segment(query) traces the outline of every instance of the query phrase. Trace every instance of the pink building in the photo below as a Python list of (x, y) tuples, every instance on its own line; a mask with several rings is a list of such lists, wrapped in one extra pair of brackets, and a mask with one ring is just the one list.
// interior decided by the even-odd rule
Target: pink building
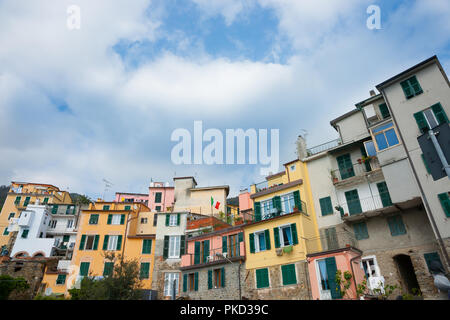
[(169, 208), (173, 208), (174, 202), (174, 187), (168, 185), (168, 183), (164, 184), (163, 182), (151, 182), (149, 189), (148, 203), (148, 207), (153, 211), (163, 212), (170, 211)]
[(115, 202), (141, 202), (148, 206), (148, 194), (131, 193), (117, 192), (116, 193)]
[[(365, 278), (365, 274), (361, 264), (361, 258), (362, 252), (354, 247), (349, 247), (339, 249), (326, 251), (307, 255), (308, 268), (311, 286), (312, 296), (314, 300), (349, 299), (357, 299), (357, 285), (362, 283)], [(351, 284), (343, 298), (336, 290), (335, 276), (338, 269), (342, 272), (342, 278), (345, 271), (348, 271), (352, 275)]]

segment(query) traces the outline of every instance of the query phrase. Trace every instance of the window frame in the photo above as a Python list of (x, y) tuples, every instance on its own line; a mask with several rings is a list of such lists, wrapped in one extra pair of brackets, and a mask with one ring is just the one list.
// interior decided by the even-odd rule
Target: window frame
[[(390, 149), (394, 147), (402, 144), (400, 139), (399, 138), (399, 134), (397, 129), (393, 121), (391, 120), (381, 124), (380, 123), (377, 127), (371, 128), (370, 129), (370, 134), (372, 138), (373, 143), (375, 147), (376, 153)], [(375, 136), (380, 134), (382, 132), (388, 144), (388, 141), (384, 132), (394, 129), (398, 142), (397, 144), (391, 145), (385, 148), (380, 150), (378, 147), (378, 143), (375, 137)], [(384, 126), (390, 123), (391, 123), (393, 127), (386, 128), (381, 130), (374, 133), (373, 131), (382, 126)]]
[[(280, 248), (289, 246), (293, 246), (294, 245), (292, 229), (291, 224), (284, 224), (279, 226), (278, 225), (279, 232)], [(291, 243), (287, 245), (284, 244), (284, 236), (282, 230), (284, 228), (289, 228), (289, 229), (291, 236)]]
[(172, 282), (172, 278), (175, 279), (177, 284), (175, 290), (175, 295), (176, 297), (179, 293), (179, 287), (180, 281), (179, 277), (180, 273), (174, 272), (165, 272), (164, 275), (164, 296), (172, 296), (172, 288), (171, 284)]
[[(180, 258), (181, 248), (181, 236), (179, 235), (170, 235), (169, 238), (168, 258), (169, 259), (176, 259)], [(170, 253), (175, 253), (175, 255), (173, 255)]]

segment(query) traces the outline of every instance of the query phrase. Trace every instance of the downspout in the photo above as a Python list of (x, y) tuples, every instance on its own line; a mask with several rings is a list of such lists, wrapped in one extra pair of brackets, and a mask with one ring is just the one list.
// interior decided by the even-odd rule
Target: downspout
[(241, 287), (241, 261), (239, 261), (238, 272), (238, 277), (239, 293), (239, 300), (242, 300)]
[(434, 232), (437, 238), (437, 241), (446, 263), (447, 274), (449, 272), (450, 260), (446, 248), (439, 231), (435, 220), (431, 212), (431, 209), (428, 202), (421, 184), (420, 183), (416, 170), (412, 162), (401, 131), (400, 130), (397, 122), (389, 102), (384, 92), (384, 88), (380, 90), (385, 100), (392, 118), (397, 128), (400, 139), (404, 147), (407, 157), (409, 163), (411, 168), (417, 184), (426, 210), (427, 215), (431, 223)]
[(350, 259), (350, 264), (353, 277), (354, 281), (355, 293), (358, 300), (359, 296), (357, 288), (355, 275), (353, 267), (353, 261), (357, 259), (362, 257), (362, 254), (358, 254), (360, 255), (353, 257), (355, 258)]

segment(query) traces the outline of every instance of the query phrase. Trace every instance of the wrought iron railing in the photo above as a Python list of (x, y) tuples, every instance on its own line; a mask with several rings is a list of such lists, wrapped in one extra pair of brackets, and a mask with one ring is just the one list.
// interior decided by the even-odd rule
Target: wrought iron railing
[(364, 176), (367, 173), (380, 169), (380, 165), (378, 159), (375, 157), (369, 159), (371, 160), (366, 160), (367, 162), (355, 163), (345, 168), (336, 169), (331, 171), (331, 177), (334, 184), (338, 183), (347, 179), (354, 177)]
[(385, 192), (361, 199), (357, 199), (341, 203), (339, 205), (337, 208), (341, 213), (341, 216), (354, 215), (360, 214), (364, 212), (380, 209), (391, 206), (392, 202), (389, 193)]

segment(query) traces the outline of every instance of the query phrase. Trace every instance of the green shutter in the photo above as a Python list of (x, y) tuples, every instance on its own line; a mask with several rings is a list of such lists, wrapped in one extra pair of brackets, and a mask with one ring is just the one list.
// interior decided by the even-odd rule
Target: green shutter
[(43, 204), (47, 204), (49, 199), (48, 197), (45, 197), (43, 201)]
[(103, 275), (104, 277), (112, 275), (113, 267), (114, 267), (114, 263), (112, 262), (105, 262), (104, 264), (104, 268)]
[(89, 268), (90, 264), (89, 262), (81, 262), (80, 267), (80, 275), (83, 276), (88, 276), (89, 272)]
[(162, 197), (162, 193), (160, 192), (156, 192), (155, 195), (155, 203), (161, 203)]
[(166, 214), (165, 225), (165, 226), (169, 226), (170, 215), (168, 214)]
[(122, 240), (122, 235), (119, 235), (118, 238), (117, 245), (117, 249), (115, 250), (121, 250)]
[(183, 292), (187, 292), (188, 278), (188, 274), (184, 274), (183, 277)]
[(428, 269), (430, 272), (431, 274), (430, 268), (431, 262), (434, 261), (438, 261), (442, 266), (442, 263), (440, 259), (439, 254), (436, 252), (431, 252), (433, 253), (428, 253), (424, 254), (424, 256)]
[(438, 103), (432, 106), (431, 107), (432, 110), (435, 115), (435, 116), (438, 121), (439, 125), (444, 123), (448, 123), (449, 121), (447, 116), (445, 112), (440, 103)]
[(361, 240), (369, 238), (366, 222), (362, 222), (360, 223), (355, 223), (353, 226), (355, 234), (355, 236), (357, 240)]
[(333, 214), (333, 210), (332, 206), (331, 197), (327, 197), (319, 199), (319, 201), (321, 209), (322, 216)]
[(24, 206), (27, 206), (29, 204), (30, 198), (31, 197), (26, 197), (24, 202)]
[(123, 225), (125, 222), (125, 214), (121, 214), (120, 224)]
[(110, 210), (110, 206), (108, 205), (104, 205), (103, 208), (104, 211), (106, 211)]
[(149, 273), (150, 263), (146, 262), (145, 263), (141, 263), (140, 270), (140, 279), (148, 279), (149, 277)]
[(409, 80), (410, 87), (411, 87), (414, 93), (414, 95), (417, 95), (423, 93), (423, 92), (422, 88), (421, 88), (416, 76), (414, 76), (407, 80)]
[(110, 214), (108, 216), (107, 223), (109, 226), (112, 222), (112, 214)]
[(293, 192), (294, 202), (295, 207), (297, 207), (299, 211), (303, 212), (302, 204), (300, 196), (300, 192), (301, 191), (297, 190)]
[(194, 264), (199, 264), (200, 262), (200, 244), (201, 246), (200, 242), (196, 241), (195, 243), (194, 260)]
[(282, 281), (283, 285), (287, 285), (296, 284), (297, 282), (295, 270), (295, 264), (288, 264), (290, 265), (285, 265), (281, 266), (282, 276)]
[(180, 256), (185, 254), (186, 250), (186, 244), (185, 235), (181, 235), (180, 238)]
[(27, 238), (29, 231), (29, 229), (24, 229), (26, 230), (23, 230), (21, 237), (23, 238)]
[(424, 154), (421, 154), (421, 159), (422, 157), (423, 162), (428, 174), (431, 174), (431, 172), (427, 162), (424, 156)]
[(445, 213), (447, 217), (450, 217), (450, 199), (448, 193), (449, 192), (445, 192), (438, 195), (438, 198)]
[(250, 253), (255, 253), (255, 248), (254, 237), (254, 233), (250, 233), (249, 235), (249, 239)]
[(180, 213), (178, 213), (177, 216), (177, 226), (181, 225), (180, 224)]
[(84, 250), (85, 243), (86, 239), (86, 235), (82, 235), (81, 238), (80, 243), (79, 250)]
[(273, 227), (274, 237), (275, 248), (280, 248), (280, 244), (279, 229), (278, 227), (274, 228)]
[(14, 203), (17, 205), (20, 204), (21, 196), (17, 196)]
[(257, 269), (256, 272), (256, 286), (258, 289), (261, 288), (265, 288), (269, 287), (269, 280), (268, 269), (266, 268), (262, 269)]
[(58, 209), (58, 205), (53, 205), (52, 210), (52, 214), (57, 214)]
[(389, 117), (390, 117), (390, 113), (389, 111), (386, 103), (383, 103), (379, 105), (379, 109), (383, 119), (385, 119)]
[(351, 161), (351, 158), (350, 154), (346, 154), (339, 156), (336, 158), (341, 177), (342, 180), (355, 176), (353, 165)]
[(93, 250), (97, 250), (98, 249), (99, 235), (95, 235), (94, 239)]
[(131, 210), (131, 206), (128, 205), (124, 207), (124, 210)]
[(243, 241), (243, 232), (239, 232), (238, 235), (238, 239), (239, 243)]
[(212, 289), (212, 270), (208, 270), (208, 289)]
[(151, 239), (144, 239), (143, 241), (142, 254), (149, 254), (151, 253), (151, 249), (152, 241)]
[(418, 112), (413, 114), (419, 129), (422, 132), (420, 133), (424, 133), (430, 130), (430, 129), (424, 115), (422, 111)]
[(254, 205), (254, 221), (261, 221), (261, 206), (260, 202), (255, 202)]
[(227, 236), (222, 236), (222, 253), (226, 253), (227, 251)]
[(194, 275), (194, 291), (198, 291), (198, 272), (195, 272)]
[(164, 236), (164, 240), (163, 253), (163, 258), (166, 259), (168, 258), (169, 242), (169, 236), (165, 235), (167, 236)]
[(351, 215), (358, 214), (362, 212), (362, 210), (357, 190), (355, 189), (356, 190), (352, 190), (345, 192), (345, 195), (350, 216)]
[(341, 298), (340, 289), (337, 284), (335, 278), (336, 280), (336, 273), (337, 269), (335, 257), (331, 257), (325, 259), (326, 268), (328, 281), (329, 281), (330, 288), (332, 299), (337, 299)]
[(204, 242), (203, 240), (204, 245), (203, 256), (203, 262), (205, 263), (207, 262), (207, 258), (209, 255), (209, 246), (210, 242), (209, 240), (205, 240)]
[(8, 228), (7, 226), (4, 230), (3, 235), (9, 235)]
[(59, 274), (57, 278), (56, 283), (57, 285), (61, 285), (65, 283), (66, 279), (66, 274)]
[(390, 231), (392, 236), (396, 236), (404, 234), (406, 234), (406, 230), (401, 217), (400, 215), (396, 215), (388, 218), (387, 219), (389, 225)]
[(406, 98), (409, 99), (414, 96), (413, 90), (411, 86), (410, 88), (409, 82), (410, 81), (406, 80), (400, 83), (404, 92)]
[(225, 269), (223, 266), (221, 269), (221, 281), (222, 287), (225, 287)]
[(267, 230), (264, 230), (265, 238), (266, 250), (270, 250), (271, 248), (270, 237), (270, 233), (269, 229), (265, 229)]
[(105, 235), (104, 237), (103, 250), (107, 250), (108, 247), (109, 235)]
[(292, 223), (291, 225), (291, 229), (292, 235), (293, 245), (297, 245), (298, 243), (298, 236), (297, 232), (296, 223)]
[[(364, 164), (365, 168), (365, 172), (369, 172), (373, 170), (372, 169), (369, 161), (365, 161)], [(367, 153), (365, 149), (365, 147), (363, 144), (360, 148), (361, 153), (363, 157), (367, 157)]]
[(274, 208), (278, 210), (277, 211), (276, 215), (280, 215), (278, 214), (282, 211), (281, 198), (280, 196), (276, 196), (272, 198), (272, 203)]
[(98, 224), (98, 216), (99, 218), (98, 214), (92, 214), (90, 215), (89, 224)]
[(392, 206), (392, 202), (390, 196), (387, 186), (386, 182), (379, 182), (381, 183), (377, 183), (377, 186), (379, 193), (383, 206), (384, 207)]

